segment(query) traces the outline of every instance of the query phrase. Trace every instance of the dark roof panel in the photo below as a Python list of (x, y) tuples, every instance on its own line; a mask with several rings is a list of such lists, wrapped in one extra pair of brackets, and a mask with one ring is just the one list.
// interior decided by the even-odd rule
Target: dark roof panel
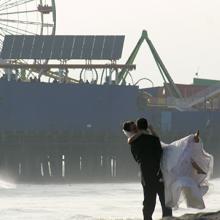
[(121, 58), (122, 54), (123, 46), (124, 42), (124, 38), (126, 37), (123, 36), (115, 36), (115, 39), (113, 47), (112, 54), (111, 56), (116, 58), (114, 59), (117, 60)]
[(85, 59), (92, 59), (92, 52), (94, 44), (95, 38), (95, 36), (87, 36), (85, 41), (83, 45), (83, 50), (82, 57)]
[(19, 58), (18, 59), (21, 57), (22, 48), (24, 39), (22, 35), (16, 37), (14, 37), (12, 47), (10, 57), (13, 59)]
[(104, 42), (102, 55), (102, 59), (108, 59), (108, 57), (111, 57), (112, 53), (114, 41), (114, 36), (107, 36), (104, 38)]
[(61, 55), (62, 55), (63, 48), (64, 44), (64, 36), (54, 36), (54, 38), (52, 48), (51, 55), (50, 59), (63, 59)]
[(20, 57), (31, 57), (32, 55), (33, 48), (34, 44), (34, 40), (36, 40), (31, 36), (23, 36), (24, 40), (23, 39), (23, 44), (21, 53)]
[(70, 35), (65, 36), (61, 35), (57, 35), (53, 36), (49, 35), (6, 35), (3, 44), (3, 48), (0, 56), (4, 59), (81, 59), (112, 60), (116, 60), (121, 58), (124, 40), (124, 36), (119, 36), (83, 35), (72, 36)]
[(65, 38), (63, 48), (62, 53), (61, 55), (62, 59), (69, 59), (71, 57), (73, 45), (75, 40), (76, 39), (71, 36), (65, 36)]
[(44, 59), (50, 59), (52, 55), (52, 50), (54, 43), (54, 36), (48, 36), (48, 37), (44, 39), (44, 43), (42, 49), (41, 57)]
[(85, 37), (81, 36), (75, 36), (74, 43), (72, 49), (71, 59), (83, 59), (82, 56), (82, 52), (84, 40)]
[(92, 55), (93, 59), (102, 59), (103, 50), (104, 46), (104, 36), (95, 36), (94, 46), (93, 48)]
[(6, 59), (10, 57), (11, 51), (12, 50), (13, 38), (10, 34), (9, 36), (5, 37), (1, 53), (1, 57), (2, 59)]
[[(42, 36), (37, 35), (35, 36), (34, 37), (34, 38), (32, 50), (31, 57), (30, 55), (29, 59), (43, 59), (43, 57), (41, 56), (43, 48), (44, 43), (44, 39), (42, 38), (40, 37)], [(19, 57), (22, 59), (27, 59), (24, 57)]]

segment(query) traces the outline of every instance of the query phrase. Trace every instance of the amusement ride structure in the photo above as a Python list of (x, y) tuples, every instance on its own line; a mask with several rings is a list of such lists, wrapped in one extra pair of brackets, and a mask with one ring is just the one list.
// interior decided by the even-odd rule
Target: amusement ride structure
[[(2, 50), (4, 40), (7, 35), (13, 36), (16, 35), (39, 35), (37, 36), (46, 35), (55, 35), (56, 29), (56, 11), (55, 0), (22, 0), (18, 1), (14, 0), (1, 0), (0, 3), (0, 50)], [(16, 78), (27, 79), (25, 78), (31, 77), (33, 70), (30, 70), (26, 73), (23, 71), (19, 73), (16, 69), (13, 72), (12, 69), (5, 69), (2, 73), (6, 73), (9, 80), (14, 75), (16, 75)], [(1, 59), (0, 62), (2, 64), (10, 63), (23, 64), (28, 64), (27, 60), (17, 59), (13, 60)], [(49, 60), (36, 60), (32, 62), (31, 60), (32, 64), (37, 63), (42, 63), (46, 64)]]

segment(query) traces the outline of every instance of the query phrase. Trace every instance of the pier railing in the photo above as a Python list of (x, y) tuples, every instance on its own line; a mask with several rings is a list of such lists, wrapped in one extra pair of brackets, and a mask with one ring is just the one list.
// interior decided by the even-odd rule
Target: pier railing
[(201, 91), (190, 97), (186, 98), (165, 97), (164, 98), (160, 97), (160, 98), (151, 97), (149, 102), (148, 103), (149, 106), (159, 106), (163, 107), (174, 108), (181, 111), (189, 110), (193, 110), (193, 106), (197, 105), (198, 104), (206, 102), (209, 98), (213, 97), (218, 94), (220, 93), (220, 85), (213, 85)]

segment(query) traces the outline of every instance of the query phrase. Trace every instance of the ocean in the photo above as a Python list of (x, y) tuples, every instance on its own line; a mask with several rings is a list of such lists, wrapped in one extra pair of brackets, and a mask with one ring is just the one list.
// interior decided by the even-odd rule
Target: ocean
[[(19, 184), (9, 183), (3, 180), (0, 180), (0, 219), (5, 220), (123, 220), (137, 220), (142, 219), (142, 202), (143, 198), (142, 191), (141, 183), (116, 183), (82, 184), (39, 185), (27, 184)], [(180, 204), (179, 208), (174, 210), (173, 212), (176, 217), (188, 213), (192, 213), (204, 211), (206, 212), (220, 210), (220, 179), (214, 179), (210, 181), (210, 189), (205, 198), (206, 209), (200, 210), (186, 208), (184, 201)], [(161, 210), (159, 202), (158, 200), (157, 203), (153, 218), (156, 220), (161, 218)]]

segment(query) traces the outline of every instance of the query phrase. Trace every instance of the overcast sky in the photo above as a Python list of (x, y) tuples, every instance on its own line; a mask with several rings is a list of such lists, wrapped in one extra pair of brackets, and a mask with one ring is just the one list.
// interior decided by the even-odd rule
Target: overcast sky
[[(122, 60), (119, 63), (125, 62), (141, 35), (143, 29), (147, 30), (150, 38), (175, 82), (190, 84), (198, 70), (200, 78), (211, 78), (220, 80), (220, 0), (134, 0), (113, 0), (109, 1), (105, 0), (56, 0), (57, 14), (57, 34), (71, 34), (75, 35), (82, 34), (103, 34), (107, 35), (116, 34), (121, 34), (125, 35), (125, 41)], [(135, 62), (137, 69), (133, 74), (134, 78), (146, 77), (149, 78), (157, 85), (162, 83), (162, 78), (157, 69), (147, 44), (144, 44)]]

